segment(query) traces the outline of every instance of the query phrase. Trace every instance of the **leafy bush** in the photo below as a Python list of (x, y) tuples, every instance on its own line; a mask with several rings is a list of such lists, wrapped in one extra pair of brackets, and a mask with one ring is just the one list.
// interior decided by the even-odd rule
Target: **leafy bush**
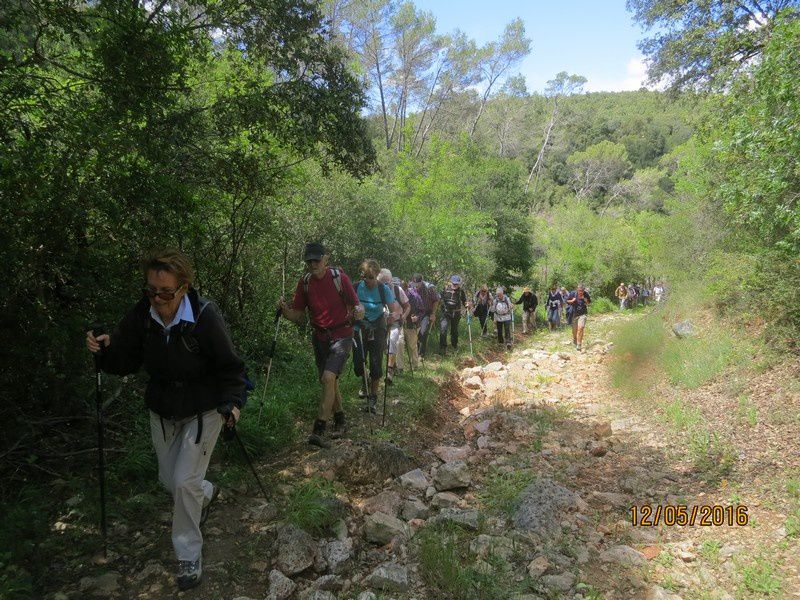
[(615, 310), (616, 306), (612, 301), (605, 297), (601, 297), (592, 300), (591, 307), (591, 311), (594, 313), (600, 314), (612, 312)]

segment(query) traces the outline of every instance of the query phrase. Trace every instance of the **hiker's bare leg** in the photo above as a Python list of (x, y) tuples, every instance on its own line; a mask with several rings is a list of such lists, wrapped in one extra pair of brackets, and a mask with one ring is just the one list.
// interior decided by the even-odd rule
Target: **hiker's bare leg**
[(337, 377), (334, 384), (335, 390), (335, 395), (333, 405), (333, 412), (342, 412), (342, 396), (339, 387), (339, 382)]
[(322, 397), (318, 414), (318, 419), (324, 421), (330, 420), (334, 404), (337, 398), (337, 375), (329, 371), (324, 371), (321, 377), (322, 391)]

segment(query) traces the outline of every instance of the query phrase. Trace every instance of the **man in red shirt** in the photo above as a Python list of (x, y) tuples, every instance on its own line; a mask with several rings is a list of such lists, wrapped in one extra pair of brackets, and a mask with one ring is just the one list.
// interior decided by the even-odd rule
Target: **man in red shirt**
[(284, 317), (297, 323), (307, 308), (314, 331), (312, 342), (316, 363), (322, 387), (322, 395), (317, 419), (314, 424), (313, 431), (308, 440), (310, 444), (325, 447), (330, 445), (324, 437), (327, 423), (333, 412), (334, 424), (330, 435), (337, 438), (345, 432), (345, 419), (338, 384), (338, 377), (343, 370), (353, 345), (353, 321), (363, 318), (364, 308), (360, 303), (350, 279), (342, 270), (328, 267), (330, 256), (321, 243), (306, 243), (303, 258), (309, 271), (298, 282), (291, 306), (282, 297), (279, 304)]

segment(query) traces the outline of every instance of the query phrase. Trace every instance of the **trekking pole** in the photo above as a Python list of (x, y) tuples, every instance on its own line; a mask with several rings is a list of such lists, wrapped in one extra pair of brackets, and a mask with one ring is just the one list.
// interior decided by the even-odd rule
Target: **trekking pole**
[(223, 428), (223, 438), (227, 441), (235, 438), (248, 465), (256, 480), (263, 497), (267, 501), (267, 494), (253, 463), (245, 446), (238, 434), (235, 425), (231, 426), (227, 424), (231, 414), (224, 408), (218, 410), (222, 416), (226, 418), (226, 422)]
[[(98, 472), (100, 491), (100, 522), (103, 541), (103, 558), (107, 561), (107, 528), (106, 507), (105, 484), (105, 464), (104, 441), (104, 416), (102, 404), (101, 356), (102, 352), (102, 343), (100, 350), (94, 354), (96, 398), (96, 410), (98, 441)], [(103, 326), (96, 324), (91, 327), (92, 333), (95, 338), (104, 334)]]
[(260, 424), (265, 401), (265, 397), (270, 376), (272, 363), (273, 361), (277, 339), (280, 329), (282, 312), (281, 308), (277, 308), (274, 319), (275, 333), (271, 343), (268, 355), (269, 357), (263, 390), (260, 398), (259, 409), (257, 424)]
[[(406, 342), (404, 345), (405, 347), (408, 360), (409, 370), (412, 377), (413, 379), (414, 375), (414, 371), (413, 368), (412, 357), (409, 344)], [(403, 331), (402, 335), (405, 335), (405, 332)]]
[(367, 379), (367, 372), (366, 349), (363, 343), (363, 338), (362, 329), (360, 326), (358, 331), (359, 343), (359, 348), (362, 355), (362, 375), (366, 401), (366, 411), (370, 413), (370, 388)]
[(387, 382), (388, 380), (389, 358), (390, 338), (387, 334), (386, 355), (386, 368), (384, 374), (384, 380), (383, 403), (383, 410), (381, 426), (384, 427), (386, 418), (386, 407), (388, 388)]
[(467, 310), (466, 320), (467, 320), (468, 331), (468, 335), (470, 351), (470, 355), (474, 357), (473, 346), (471, 327), (471, 314), (469, 310)]

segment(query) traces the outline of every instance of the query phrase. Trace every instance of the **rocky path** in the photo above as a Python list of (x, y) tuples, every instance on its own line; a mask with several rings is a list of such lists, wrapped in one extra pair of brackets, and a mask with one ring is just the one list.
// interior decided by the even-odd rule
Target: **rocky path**
[[(633, 526), (630, 507), (731, 504), (724, 482), (710, 486), (690, 467), (659, 420), (637, 413), (609, 382), (610, 342), (605, 341), (620, 316), (614, 315), (596, 326), (583, 353), (573, 351), (564, 332), (537, 335), (498, 361), (464, 368), (449, 384), (445, 419), (435, 434), (424, 428), (413, 451), (379, 439), (341, 441), (329, 450), (296, 449), (268, 470), (279, 473), (269, 502), (231, 493), (211, 518), (206, 533), (209, 540), (205, 583), (191, 597), (220, 599), (449, 598), (611, 598), (628, 599), (729, 598), (760, 594), (742, 583), (741, 553), (755, 545), (752, 526)], [(90, 594), (136, 598), (172, 598), (168, 540), (163, 539), (163, 523), (133, 539), (164, 540), (149, 559), (120, 560), (111, 591), (101, 591), (103, 581), (91, 580), (64, 594), (68, 599)], [(279, 518), (278, 504), (296, 509), (306, 529)], [(776, 525), (761, 534), (763, 544), (785, 537)], [(758, 518), (768, 524), (775, 510), (763, 509)], [(797, 580), (790, 580), (777, 593), (788, 594)]]

